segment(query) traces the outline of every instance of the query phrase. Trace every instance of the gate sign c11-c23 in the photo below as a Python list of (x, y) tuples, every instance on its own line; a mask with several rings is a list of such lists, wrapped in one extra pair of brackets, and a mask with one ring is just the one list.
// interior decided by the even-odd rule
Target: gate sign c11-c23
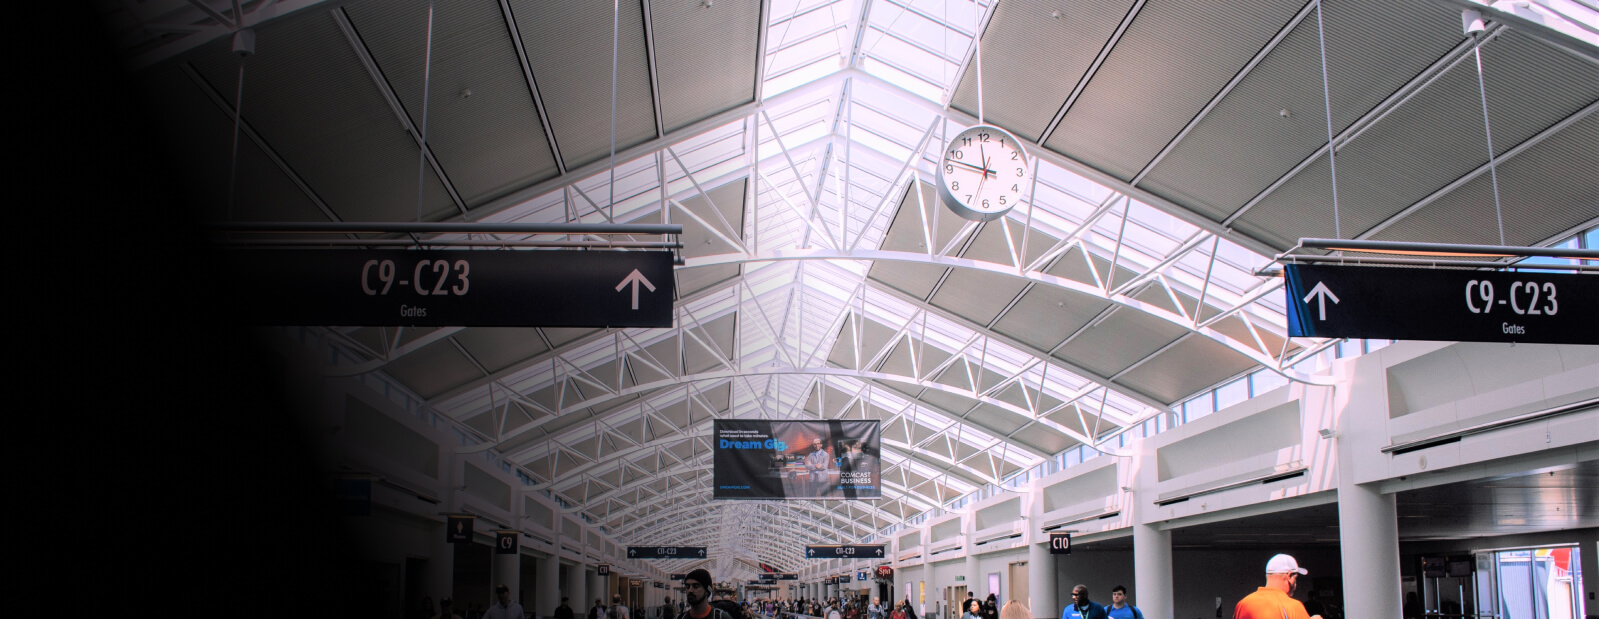
[(881, 499), (881, 422), (876, 420), (772, 421), (768, 420), (715, 420), (713, 435), (713, 498), (759, 500), (785, 499)]

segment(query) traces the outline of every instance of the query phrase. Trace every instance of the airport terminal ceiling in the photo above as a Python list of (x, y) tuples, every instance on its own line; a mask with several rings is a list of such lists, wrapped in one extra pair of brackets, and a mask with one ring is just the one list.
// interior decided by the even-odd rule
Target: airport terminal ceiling
[[(523, 0), (391, 1), (103, 2), (102, 11), (169, 135), (183, 143), (187, 185), (214, 221), (398, 221), (672, 223), (684, 225), (672, 329), (294, 327), (283, 334), (337, 352), (325, 375), (373, 377), (457, 429), (465, 450), (505, 464), (622, 543), (709, 544), (721, 578), (738, 578), (762, 563), (797, 572), (803, 543), (852, 543), (1006, 482), (1080, 445), (1112, 452), (1118, 435), (1157, 422), (1186, 398), (1256, 371), (1299, 382), (1324, 380), (1295, 367), (1337, 341), (1286, 339), (1280, 278), (1256, 274), (1304, 237), (1524, 245), (1556, 243), (1599, 222), (1599, 10), (1584, 1), (1497, 2), (1481, 34), (1462, 33), (1462, 0), (1360, 0), (1229, 2), (1202, 0), (799, 0), (563, 2)], [(881, 419), (884, 499), (872, 501), (713, 502), (709, 494), (711, 419)], [(982, 118), (1028, 142), (1030, 199), (992, 222), (964, 221), (941, 206), (933, 185), (945, 141)], [(254, 54), (241, 59), (230, 50), (241, 25), (254, 33)]]

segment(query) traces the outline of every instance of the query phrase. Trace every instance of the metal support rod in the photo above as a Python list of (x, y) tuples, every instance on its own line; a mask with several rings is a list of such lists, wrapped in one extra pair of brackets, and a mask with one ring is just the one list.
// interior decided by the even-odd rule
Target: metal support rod
[(479, 223), (457, 222), (233, 222), (214, 226), (213, 230), (221, 232), (256, 233), (375, 233), (500, 234), (595, 234), (599, 235), (622, 234), (683, 234), (683, 226), (679, 224), (584, 224), (562, 223)]
[(424, 241), (415, 241), (408, 239), (258, 239), (234, 239), (223, 241), (222, 245), (300, 247), (409, 247), (413, 246), (482, 247), (510, 247), (620, 249), (681, 249), (683, 244), (679, 242), (603, 241), (499, 241), (479, 239), (459, 239)]
[[(1489, 261), (1447, 260), (1433, 260), (1418, 258), (1382, 258), (1302, 255), (1290, 257), (1292, 262), (1305, 263), (1331, 263), (1357, 265), (1383, 265), (1480, 269), (1509, 269), (1524, 268), (1549, 269), (1566, 271), (1599, 273), (1599, 265), (1572, 264), (1568, 265), (1551, 265), (1547, 264), (1527, 265)], [(1251, 273), (1260, 277), (1281, 277), (1282, 269), (1274, 265)]]
[[(1502, 245), (1485, 245), (1333, 239), (1317, 238), (1302, 238), (1299, 243), (1300, 247), (1315, 249), (1418, 255), (1496, 257), (1541, 257), (1599, 259), (1599, 248), (1591, 249), (1506, 246)], [(1283, 254), (1278, 259), (1303, 257)]]

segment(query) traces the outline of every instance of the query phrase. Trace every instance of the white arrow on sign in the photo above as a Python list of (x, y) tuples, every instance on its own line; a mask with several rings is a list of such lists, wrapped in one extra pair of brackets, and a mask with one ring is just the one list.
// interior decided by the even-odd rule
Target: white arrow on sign
[(1318, 300), (1319, 320), (1325, 320), (1325, 306), (1326, 300), (1330, 298), (1334, 304), (1339, 304), (1339, 298), (1328, 289), (1323, 282), (1318, 282), (1303, 300), (1308, 304), (1314, 298)]
[(655, 292), (656, 288), (649, 280), (635, 268), (623, 281), (616, 286), (615, 290), (620, 291), (631, 283), (632, 285), (632, 301), (631, 310), (638, 310), (639, 285), (641, 284), (651, 292)]

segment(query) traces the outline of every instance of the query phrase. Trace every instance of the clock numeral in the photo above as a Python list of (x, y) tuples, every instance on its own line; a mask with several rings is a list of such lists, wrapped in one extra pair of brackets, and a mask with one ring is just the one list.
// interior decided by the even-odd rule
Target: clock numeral
[(970, 202), (971, 198), (972, 198), (972, 194), (966, 194), (966, 197), (964, 201), (969, 202)]
[(981, 141), (986, 143), (990, 141), (990, 135), (987, 133), (980, 133), (979, 136)]
[(1011, 160), (1016, 161), (1014, 160), (1019, 160), (1019, 153), (1014, 151), (1012, 152), (1011, 153)]
[(998, 202), (1002, 205), (1003, 205), (1007, 204), (1006, 197), (1007, 196), (1001, 195), (998, 198)]
[(952, 151), (953, 157), (957, 159), (963, 159), (963, 152), (959, 149)]
[(944, 168), (946, 174), (952, 174), (953, 172), (953, 168), (952, 164), (946, 164)]
[(951, 183), (952, 187), (951, 186), (952, 190), (957, 190), (959, 189), (959, 185), (958, 181), (955, 181)]
[(1019, 192), (1019, 188), (1017, 184), (1013, 184), (1012, 189), (1012, 191), (1016, 191)]
[(991, 208), (989, 200), (983, 200), (982, 203), (982, 207), (986, 209)]
[(972, 143), (972, 138), (968, 137), (964, 137), (963, 139), (962, 137), (963, 145), (966, 146), (970, 146)]
[(1019, 177), (1023, 177), (1025, 173), (1023, 168), (1019, 167), (1017, 168), (1016, 169), (1016, 176)]

